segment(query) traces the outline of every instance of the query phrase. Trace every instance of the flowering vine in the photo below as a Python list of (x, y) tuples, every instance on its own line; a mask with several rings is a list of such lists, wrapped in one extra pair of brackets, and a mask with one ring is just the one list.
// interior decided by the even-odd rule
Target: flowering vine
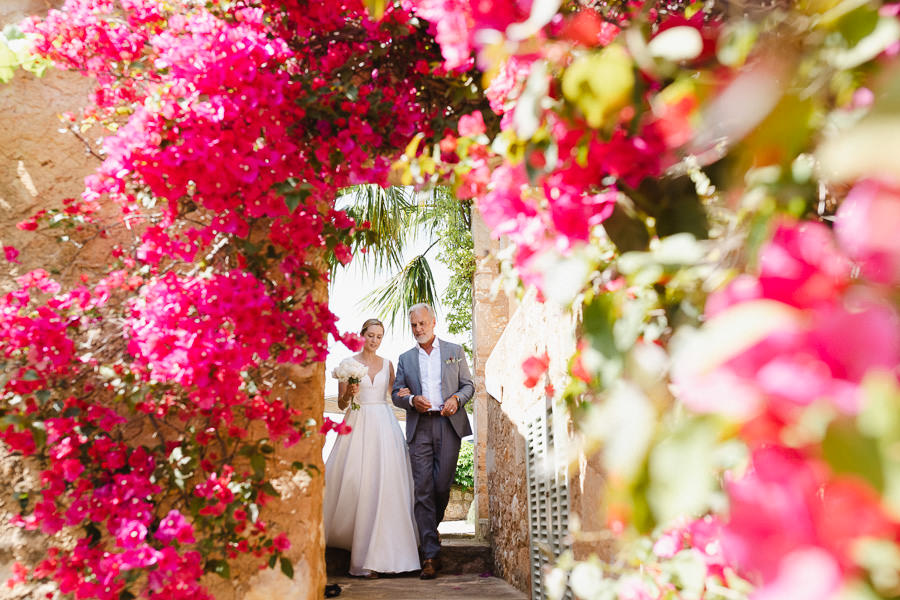
[[(899, 539), (889, 413), (897, 408), (900, 324), (895, 293), (898, 248), (888, 232), (900, 222), (896, 164), (873, 153), (897, 118), (891, 86), (900, 34), (896, 5), (801, 4), (772, 8), (747, 4), (738, 14), (725, 4), (664, 2), (481, 2), (425, 0), (411, 2), (432, 27), (448, 69), (473, 62), (485, 72), (486, 97), (500, 124), (474, 112), (421, 159), (409, 161), (409, 177), (423, 181), (450, 179), (459, 197), (473, 198), (488, 228), (512, 242), (514, 264), (521, 282), (538, 287), (543, 299), (570, 306), (582, 317), (577, 353), (569, 358), (570, 386), (561, 392), (584, 439), (602, 443), (609, 484), (603, 497), (610, 534), (619, 543), (615, 560), (574, 562), (565, 554), (546, 578), (546, 593), (560, 598), (568, 586), (579, 598), (795, 598), (894, 597)], [(545, 354), (524, 361), (524, 386), (537, 387), (553, 359)]]
[[(0, 438), (40, 470), (37, 487), (20, 497), (23, 509), (14, 524), (52, 536), (50, 550), (38, 565), (18, 565), (11, 583), (52, 580), (60, 593), (79, 598), (209, 598), (204, 573), (230, 578), (232, 561), (245, 554), (292, 577), (288, 538), (263, 519), (264, 505), (279, 494), (270, 477), (280, 451), (316, 430), (315, 419), (299, 413), (280, 390), (285, 366), (325, 361), (329, 335), (356, 349), (360, 338), (339, 332), (335, 317), (311, 289), (326, 276), (329, 257), (347, 264), (357, 223), (332, 206), (337, 189), (359, 183), (385, 184), (394, 158), (414, 140), (440, 135), (463, 114), (442, 99), (455, 92), (460, 110), (481, 103), (470, 80), (448, 76), (424, 24), (399, 4), (373, 20), (360, 2), (330, 3), (246, 1), (67, 0), (60, 9), (20, 24), (32, 57), (93, 78), (95, 84), (89, 105), (62, 118), (73, 135), (100, 126), (106, 134), (91, 152), (102, 161), (80, 197), (41, 211), (18, 225), (23, 232), (64, 228), (67, 239), (79, 242), (98, 235), (116, 238), (111, 269), (98, 279), (84, 274), (76, 287), (41, 270), (29, 271), (0, 302), (0, 354), (5, 374), (0, 391)], [(9, 262), (20, 259), (16, 247), (3, 248)]]

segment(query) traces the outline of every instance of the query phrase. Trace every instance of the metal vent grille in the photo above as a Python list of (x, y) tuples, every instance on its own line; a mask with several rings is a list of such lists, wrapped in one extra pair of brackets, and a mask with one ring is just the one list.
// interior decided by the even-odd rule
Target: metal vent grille
[[(532, 600), (545, 599), (543, 566), (554, 562), (566, 548), (565, 542), (568, 532), (568, 520), (569, 506), (567, 472), (555, 458), (554, 428), (552, 422), (553, 412), (550, 404), (529, 422), (527, 429), (527, 461), (526, 465), (531, 543), (530, 551)], [(571, 591), (567, 591), (565, 598), (572, 599)]]

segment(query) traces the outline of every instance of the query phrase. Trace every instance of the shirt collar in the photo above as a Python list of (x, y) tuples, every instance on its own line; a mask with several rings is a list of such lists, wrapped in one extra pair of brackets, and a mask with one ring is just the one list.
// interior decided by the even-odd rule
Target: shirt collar
[[(432, 346), (434, 350), (439, 350), (439, 339), (435, 336)], [(425, 353), (424, 349), (421, 345), (417, 343), (417, 347), (419, 351)]]

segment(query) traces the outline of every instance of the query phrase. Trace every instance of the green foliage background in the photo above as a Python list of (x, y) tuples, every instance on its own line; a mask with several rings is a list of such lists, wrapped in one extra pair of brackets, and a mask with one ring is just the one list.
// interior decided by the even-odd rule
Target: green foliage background
[(470, 441), (463, 441), (461, 445), (455, 475), (454, 483), (469, 490), (474, 489), (474, 444)]

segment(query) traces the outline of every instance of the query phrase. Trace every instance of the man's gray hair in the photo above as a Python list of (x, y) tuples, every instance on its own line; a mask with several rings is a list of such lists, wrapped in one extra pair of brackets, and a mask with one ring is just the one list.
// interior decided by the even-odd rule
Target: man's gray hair
[(436, 315), (431, 305), (427, 303), (417, 303), (409, 308), (408, 317), (411, 317), (412, 313), (420, 309), (424, 309), (428, 312), (431, 317), (436, 319)]

